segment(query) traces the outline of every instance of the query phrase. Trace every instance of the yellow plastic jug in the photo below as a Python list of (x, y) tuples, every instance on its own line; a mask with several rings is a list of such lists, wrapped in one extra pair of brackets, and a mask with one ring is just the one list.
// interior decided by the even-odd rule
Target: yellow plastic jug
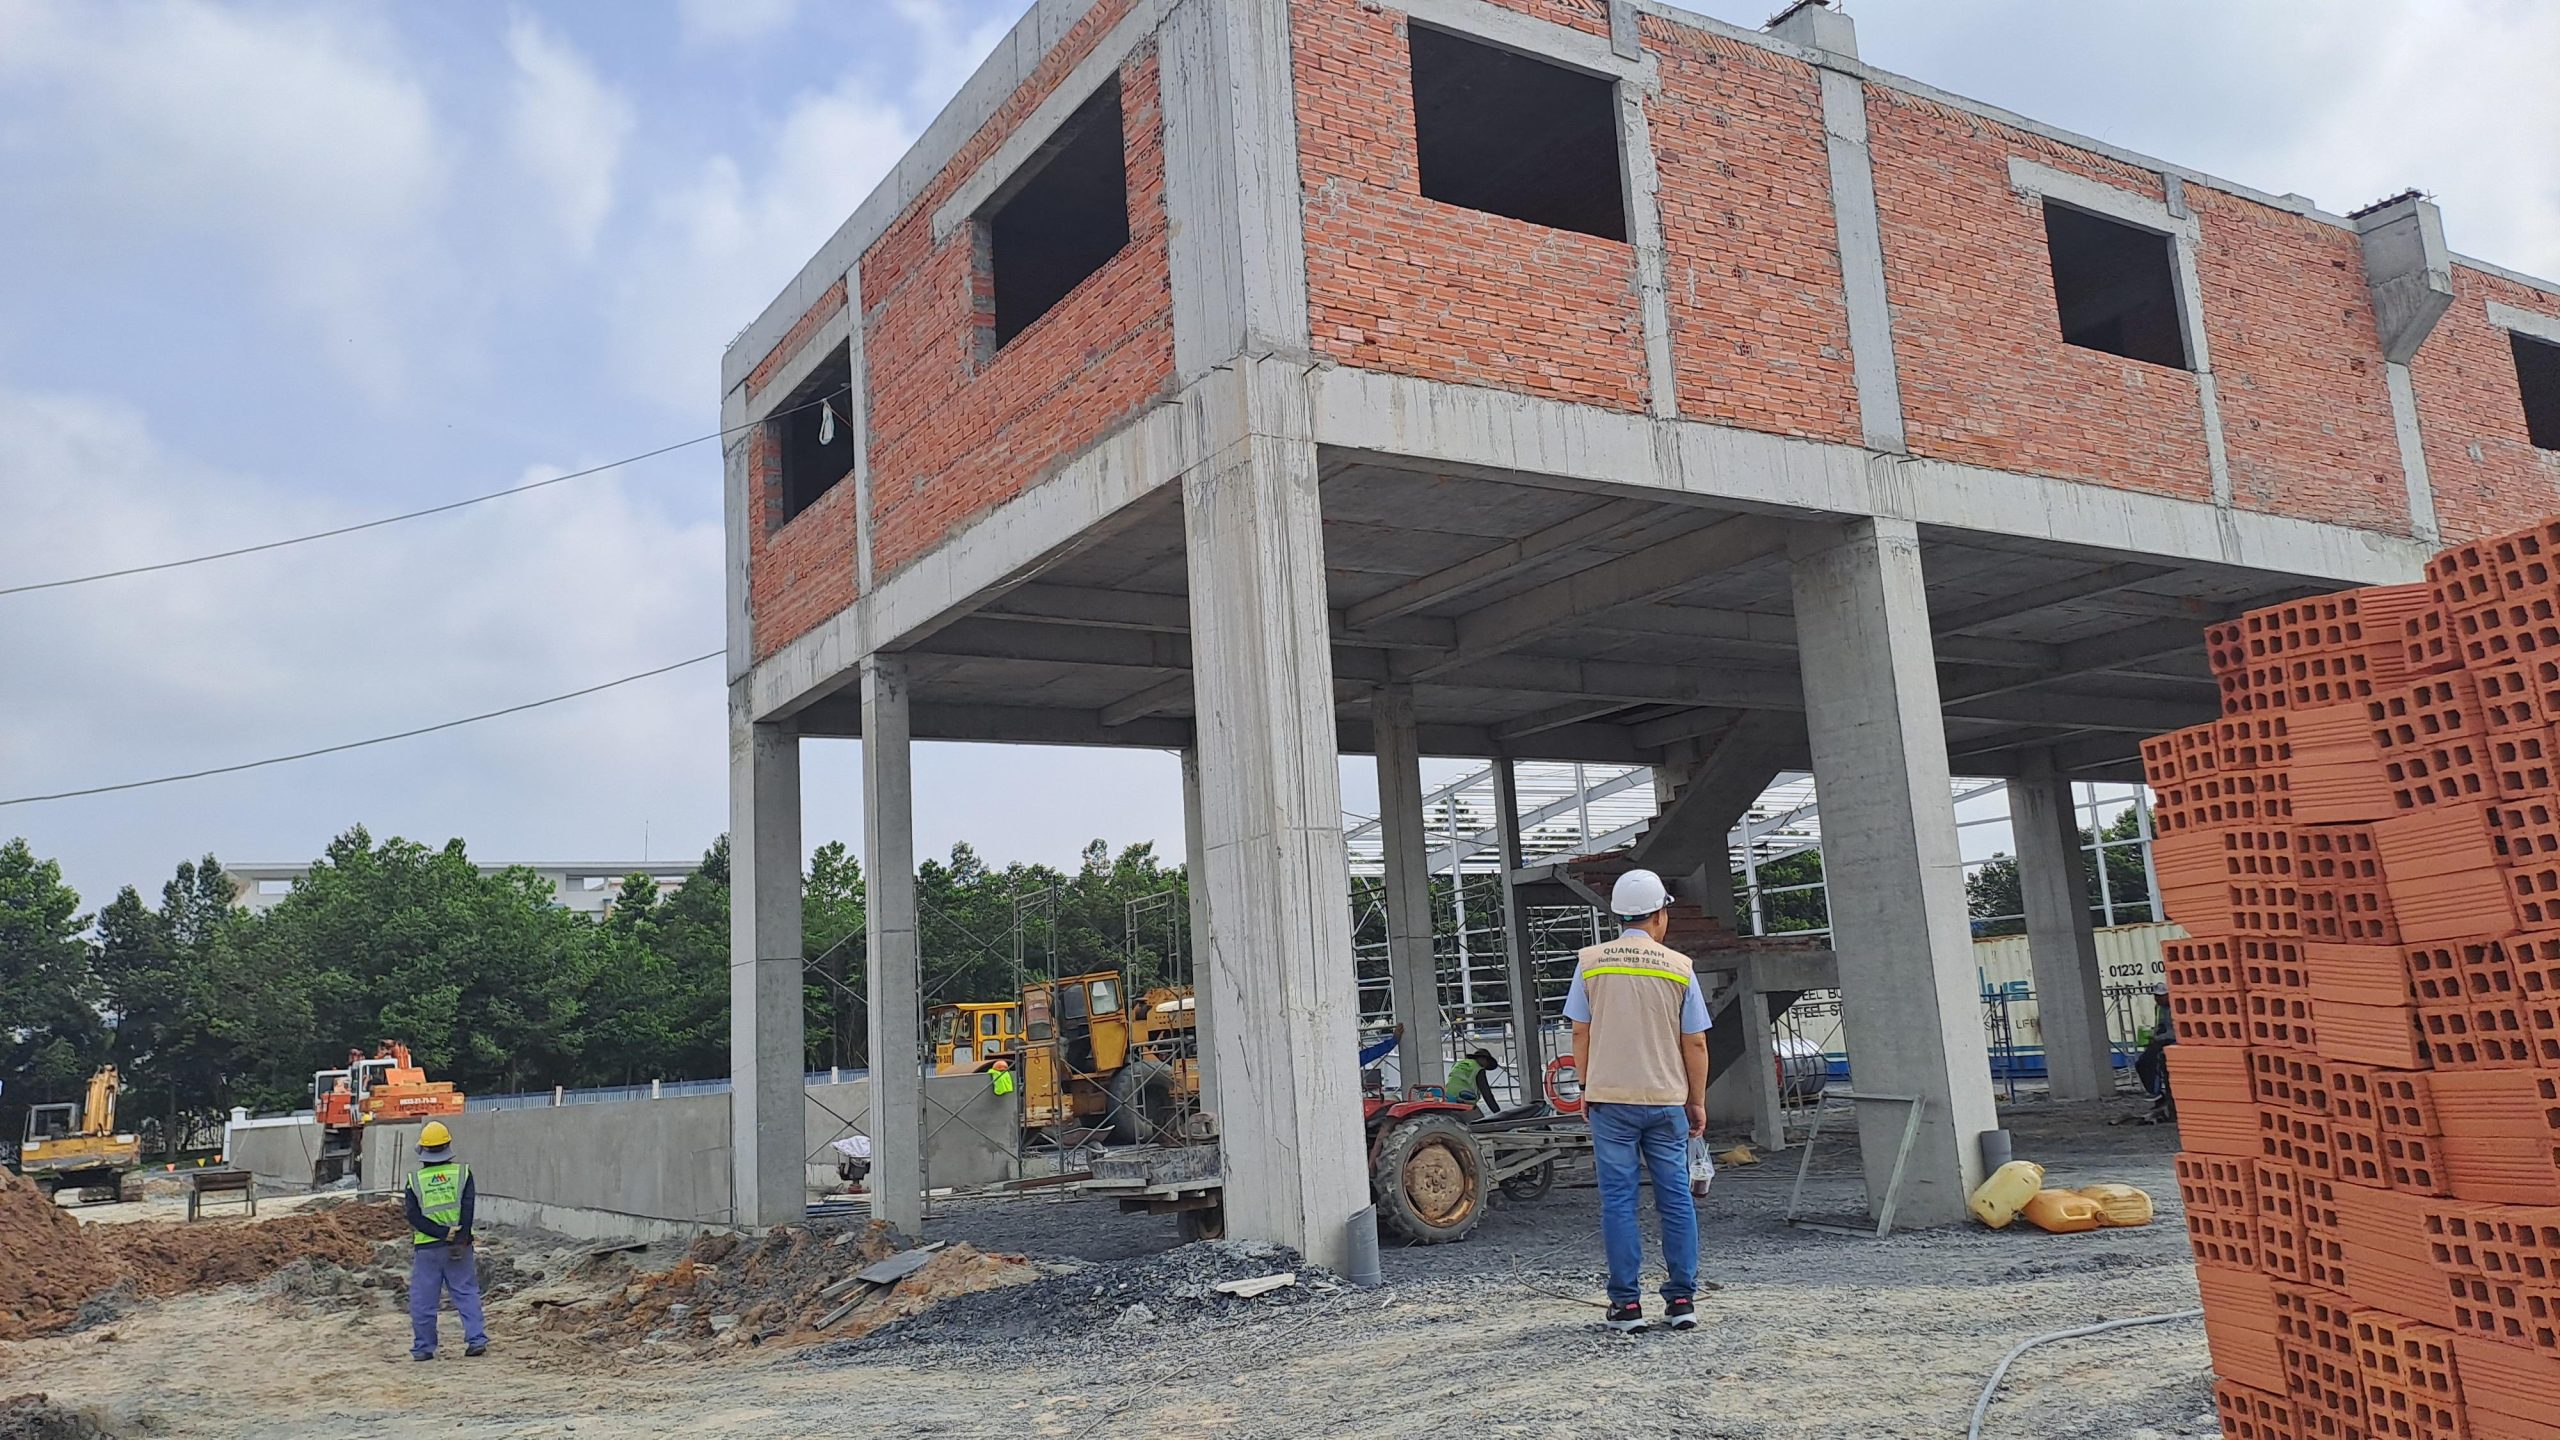
[(1969, 1210), (1985, 1225), (1995, 1229), (2006, 1228), (2022, 1206), (2039, 1191), (2044, 1171), (2032, 1162), (2014, 1160), (2002, 1166), (1983, 1182), (1969, 1199)]
[(2149, 1224), (2154, 1217), (2154, 1206), (2150, 1196), (2140, 1188), (2118, 1183), (2104, 1183), (2080, 1188), (2076, 1193), (2098, 1205), (2102, 1224), (2111, 1227), (2132, 1228)]
[(2097, 1203), (2073, 1191), (2050, 1189), (2040, 1191), (2028, 1199), (2019, 1211), (2031, 1224), (2049, 1233), (2078, 1233), (2097, 1229), (2102, 1225), (2101, 1210)]

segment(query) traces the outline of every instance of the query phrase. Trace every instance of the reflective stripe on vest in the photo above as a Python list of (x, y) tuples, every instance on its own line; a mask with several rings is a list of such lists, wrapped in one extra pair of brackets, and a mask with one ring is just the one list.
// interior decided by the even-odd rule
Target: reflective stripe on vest
[[(408, 1186), (426, 1219), (451, 1231), (459, 1222), (462, 1209), (462, 1191), (469, 1178), (468, 1166), (455, 1162), (444, 1162), (422, 1167), (410, 1176)], [(413, 1244), (422, 1245), (444, 1242), (421, 1231), (413, 1231)]]
[(1657, 978), (1673, 982), (1684, 987), (1691, 983), (1691, 977), (1672, 970), (1648, 967), (1609, 965), (1590, 966), (1581, 972), (1584, 976), (1605, 975), (1624, 975)]

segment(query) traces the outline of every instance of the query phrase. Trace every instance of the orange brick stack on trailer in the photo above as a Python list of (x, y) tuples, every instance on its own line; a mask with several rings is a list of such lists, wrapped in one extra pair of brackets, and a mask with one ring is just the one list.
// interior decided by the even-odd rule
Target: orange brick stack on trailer
[(2208, 635), (2224, 718), (2148, 741), (2143, 752), (2158, 806), (2155, 858), (2167, 912), (2191, 937), (2169, 945), (2166, 968), (2179, 1044), (2169, 1053), (2183, 1144), (2178, 1173), (2204, 1301), (2224, 1433), (2266, 1439), (2366, 1436), (2376, 1440), (2549, 1440), (2560, 1435), (2560, 740), (2560, 520), (2445, 551), (2422, 582), (2312, 598), (2250, 613)]

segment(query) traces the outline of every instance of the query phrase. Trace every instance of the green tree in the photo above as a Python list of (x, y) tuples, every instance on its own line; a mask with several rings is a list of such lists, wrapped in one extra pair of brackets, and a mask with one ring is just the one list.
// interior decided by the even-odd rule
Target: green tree
[[(1773, 934), (1823, 929), (1829, 925), (1822, 856), (1818, 848), (1807, 848), (1760, 864), (1756, 867), (1760, 893), (1761, 933)], [(1735, 872), (1736, 911), (1747, 931), (1752, 910), (1746, 874)]]
[(222, 1019), (235, 1016), (248, 991), (241, 983), (215, 978), (246, 916), (232, 907), (232, 883), (213, 855), (198, 862), (182, 862), (163, 888), (160, 908), (149, 909), (130, 885), (98, 915), (96, 967), (107, 1005), (115, 1017), (113, 1053), (125, 1080), (127, 1113), (155, 1120), (157, 1145), (181, 1148), (223, 1111), (227, 1075), (236, 1061), (220, 1032)]
[(79, 1098), (91, 1071), (107, 1057), (109, 1046), (86, 932), (91, 918), (79, 912), (80, 896), (63, 882), (57, 862), (38, 859), (25, 839), (15, 838), (0, 846), (0, 1082), (13, 1110), (19, 1105)]
[(842, 842), (830, 842), (815, 852), (803, 887), (806, 1019), (806, 1063), (810, 1069), (859, 1065), (867, 1051), (867, 1022), (861, 999), (866, 981), (867, 913), (864, 879), (859, 861)]
[[(2104, 828), (2107, 896), (2113, 898), (2114, 924), (2146, 923), (2152, 919), (2148, 898), (2148, 884), (2141, 847), (2113, 843), (2139, 838), (2140, 819), (2130, 805)], [(2002, 852), (1980, 864), (1966, 882), (1974, 933), (1982, 937), (2024, 934), (2022, 887), (2016, 859)], [(2090, 875), (2089, 902), (2095, 924), (2109, 924), (2094, 871)], [(2088, 848), (2094, 843), (2089, 829), (2077, 831), (2085, 867)]]

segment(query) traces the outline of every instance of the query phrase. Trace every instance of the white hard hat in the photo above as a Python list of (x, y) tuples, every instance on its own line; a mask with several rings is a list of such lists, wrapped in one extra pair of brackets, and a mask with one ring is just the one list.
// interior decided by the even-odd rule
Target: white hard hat
[(1633, 869), (1620, 876), (1614, 885), (1611, 897), (1611, 910), (1619, 918), (1636, 919), (1649, 916), (1664, 908), (1669, 900), (1666, 885), (1656, 873), (1645, 869)]

